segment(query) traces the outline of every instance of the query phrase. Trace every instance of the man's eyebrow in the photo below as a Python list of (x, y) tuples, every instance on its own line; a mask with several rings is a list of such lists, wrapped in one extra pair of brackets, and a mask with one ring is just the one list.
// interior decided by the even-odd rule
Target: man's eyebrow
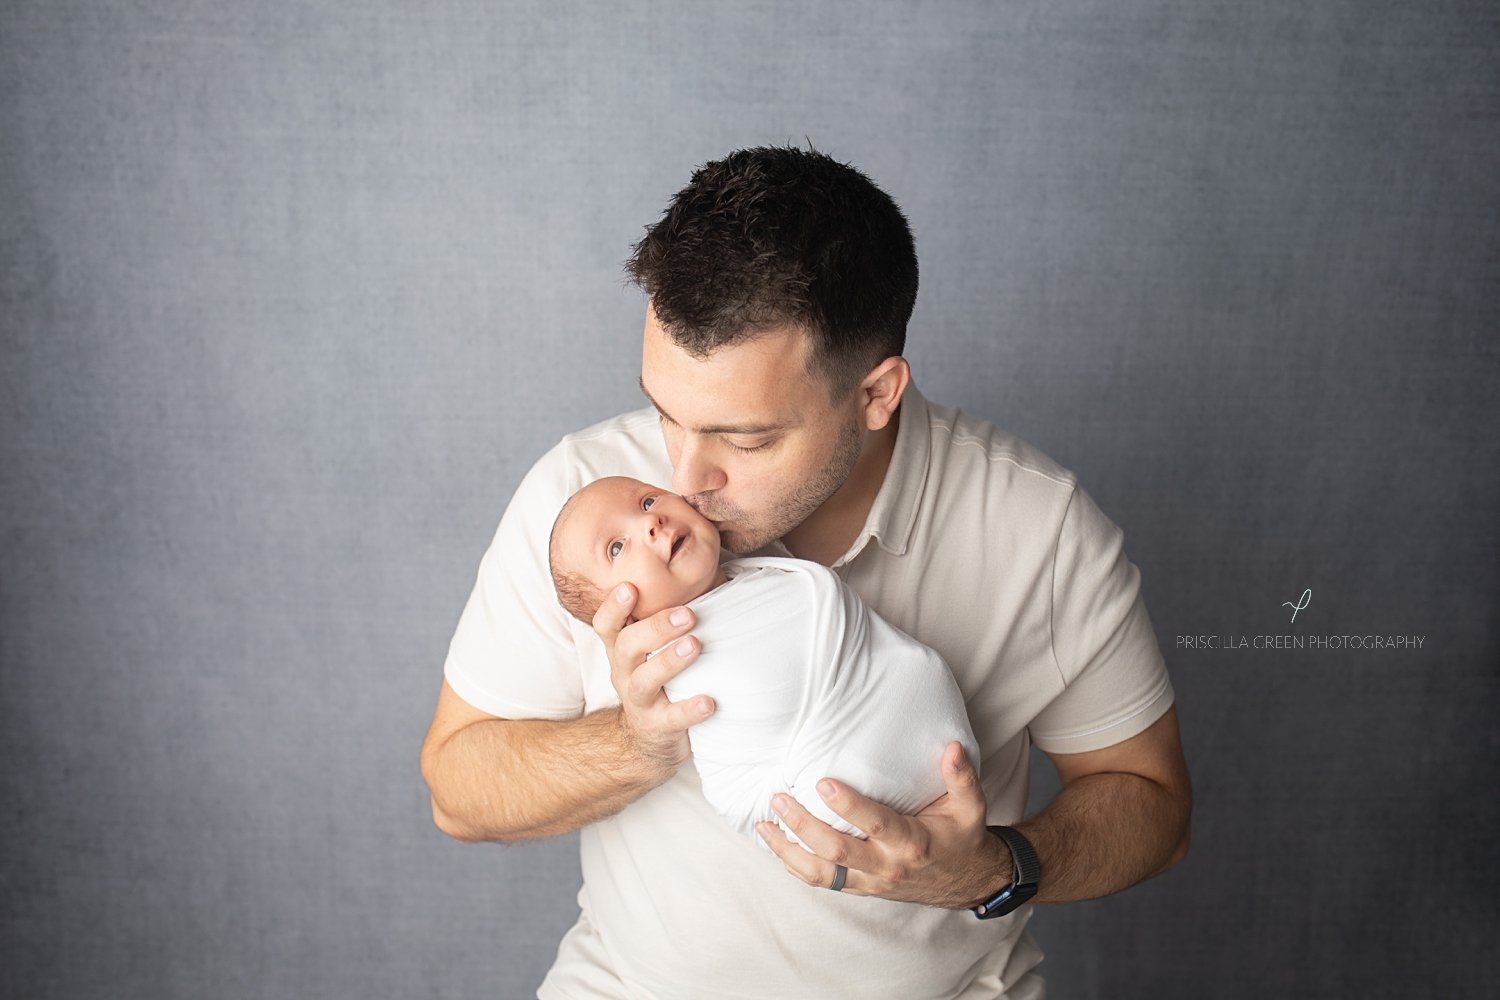
[[(729, 425), (711, 425), (693, 429), (699, 434), (731, 434), (752, 435), (781, 431), (797, 425), (794, 421), (793, 422), (772, 423)], [(642, 375), (638, 380), (643, 393), (663, 418), (674, 423), (679, 423), (667, 413), (648, 391)]]

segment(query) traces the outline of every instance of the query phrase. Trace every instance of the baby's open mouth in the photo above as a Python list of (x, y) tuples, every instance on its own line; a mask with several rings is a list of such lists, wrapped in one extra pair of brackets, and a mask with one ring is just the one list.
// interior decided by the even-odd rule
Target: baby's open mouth
[(669, 560), (674, 557), (685, 542), (689, 539), (687, 533), (679, 536), (671, 545)]

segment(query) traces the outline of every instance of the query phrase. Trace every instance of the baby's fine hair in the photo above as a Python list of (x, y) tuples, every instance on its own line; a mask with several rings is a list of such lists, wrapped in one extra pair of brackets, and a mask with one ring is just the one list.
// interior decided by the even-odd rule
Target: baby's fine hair
[(581, 490), (573, 495), (562, 507), (551, 529), (548, 546), (549, 569), (559, 603), (574, 618), (590, 626), (604, 598), (603, 592), (580, 573), (564, 567), (561, 552), (561, 533), (572, 512)]

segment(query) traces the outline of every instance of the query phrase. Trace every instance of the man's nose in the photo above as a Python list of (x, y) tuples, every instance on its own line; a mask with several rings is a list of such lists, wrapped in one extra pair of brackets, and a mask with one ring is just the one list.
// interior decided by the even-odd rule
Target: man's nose
[(685, 497), (720, 489), (726, 484), (722, 470), (709, 461), (701, 445), (692, 441), (685, 435), (679, 448), (673, 468), (672, 485), (675, 492)]

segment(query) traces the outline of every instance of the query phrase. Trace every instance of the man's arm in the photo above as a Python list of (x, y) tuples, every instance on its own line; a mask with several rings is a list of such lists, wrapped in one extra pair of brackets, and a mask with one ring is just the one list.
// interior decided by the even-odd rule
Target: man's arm
[(705, 696), (678, 703), (668, 701), (661, 687), (697, 658), (698, 642), (691, 636), (647, 660), (645, 655), (690, 630), (694, 618), (688, 609), (668, 609), (648, 619), (627, 625), (636, 595), (631, 587), (623, 598), (606, 600), (593, 622), (610, 655), (612, 679), (622, 704), (567, 721), (503, 719), (483, 712), (466, 702), (444, 680), (435, 714), (421, 751), (421, 770), (431, 792), (434, 820), (442, 831), (462, 841), (518, 841), (562, 834), (614, 813), (672, 776), (688, 755), (687, 728), (712, 714), (714, 704)]
[[(1109, 895), (1166, 870), (1187, 854), (1191, 790), (1173, 707), (1143, 732), (1115, 746), (1087, 753), (1051, 756), (1065, 785), (1049, 805), (1031, 819), (1015, 825), (1035, 846), (1043, 874), (1036, 902), (1067, 902)], [(985, 829), (985, 802), (976, 771), (955, 742), (944, 755), (943, 772), (948, 794), (915, 816), (903, 816), (831, 779), (818, 784), (833, 810), (870, 835), (866, 841), (837, 832), (808, 813), (789, 796), (777, 795), (772, 804), (812, 854), (791, 842), (771, 823), (757, 828), (790, 872), (812, 885), (830, 886), (837, 863), (849, 869), (844, 891), (953, 908), (971, 907), (1010, 880), (1014, 864), (1005, 845)]]
[(1175, 705), (1141, 734), (1114, 746), (1080, 754), (1048, 754), (1064, 785), (1056, 797), (1037, 815), (1014, 826), (1032, 842), (1042, 866), (1043, 877), (1035, 903), (1066, 902), (1096, 898), (1117, 892), (1168, 870), (1185, 857), (1189, 849), (1192, 794), (1189, 775), (1181, 747)]
[(501, 719), (469, 706), (444, 680), (436, 712), (421, 754), (422, 773), (431, 791), (434, 822), (444, 833), (463, 841), (518, 841), (562, 834), (612, 814), (668, 778), (676, 769), (633, 752), (618, 706), (566, 721)]

